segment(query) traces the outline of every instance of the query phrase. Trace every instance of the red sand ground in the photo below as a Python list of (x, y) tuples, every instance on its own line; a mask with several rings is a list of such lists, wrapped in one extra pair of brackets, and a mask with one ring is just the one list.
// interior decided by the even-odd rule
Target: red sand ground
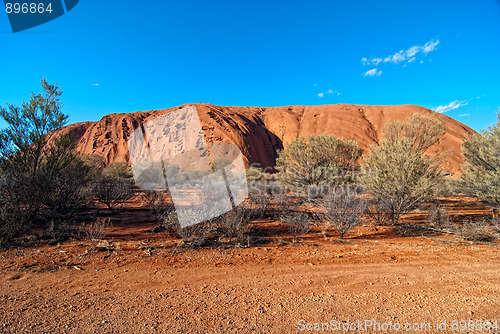
[[(423, 330), (398, 331), (414, 333), (449, 333), (454, 320), (500, 322), (500, 262), (499, 243), (476, 244), (458, 241), (452, 236), (399, 236), (386, 226), (376, 231), (368, 227), (361, 227), (349, 234), (347, 241), (339, 242), (335, 235), (326, 241), (317, 231), (310, 232), (300, 244), (291, 244), (289, 236), (280, 229), (259, 246), (247, 248), (190, 250), (180, 251), (174, 246), (180, 242), (163, 234), (148, 232), (155, 225), (148, 221), (148, 212), (132, 207), (125, 210), (109, 230), (108, 240), (114, 248), (101, 251), (91, 250), (89, 241), (75, 240), (56, 246), (0, 251), (0, 333), (11, 333), (294, 333), (301, 332), (300, 320), (307, 322), (353, 321), (369, 319), (381, 323), (431, 325)], [(444, 200), (454, 219), (477, 218), (489, 213), (472, 199), (451, 198)], [(253, 229), (263, 235), (280, 225), (271, 222), (254, 224)], [(447, 321), (447, 331), (437, 331), (435, 321)], [(425, 216), (421, 213), (406, 218), (412, 221), (421, 221)], [(481, 332), (476, 330), (465, 330), (460, 332)], [(375, 332), (369, 328), (364, 333)]]

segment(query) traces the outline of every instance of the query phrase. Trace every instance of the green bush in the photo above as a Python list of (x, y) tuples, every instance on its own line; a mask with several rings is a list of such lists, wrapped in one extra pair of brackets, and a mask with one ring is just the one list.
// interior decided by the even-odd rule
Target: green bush
[(293, 140), (285, 149), (278, 152), (278, 157), (276, 163), (276, 167), (279, 171), (279, 178), (283, 183), (295, 186), (299, 189), (310, 189), (327, 185), (336, 185), (352, 183), (354, 178), (355, 172), (359, 167), (359, 161), (361, 157), (362, 150), (355, 141), (339, 139), (332, 135), (325, 134), (309, 136), (306, 140), (301, 137)]
[(96, 200), (104, 204), (112, 211), (123, 204), (134, 196), (134, 191), (132, 182), (128, 179), (117, 177), (115, 176), (103, 175), (94, 180), (91, 186), (91, 192)]
[(24, 102), (22, 106), (8, 105), (7, 108), (0, 107), (0, 114), (7, 123), (7, 127), (0, 131), (0, 236), (4, 244), (24, 234), (36, 223), (38, 227), (44, 227), (47, 233), (56, 239), (65, 238), (67, 234), (65, 228), (79, 210), (87, 205), (89, 196), (85, 189), (90, 177), (91, 168), (77, 155), (72, 152), (76, 141), (70, 135), (52, 139), (48, 144), (48, 132), (56, 129), (65, 124), (67, 117), (60, 110), (62, 105), (59, 98), (62, 93), (56, 85), (51, 85), (42, 79), (43, 94), (32, 94), (28, 102)]
[(462, 167), (463, 171), (461, 182), (462, 189), (468, 194), (478, 198), (487, 204), (500, 209), (500, 113), (498, 116), (498, 122), (495, 127), (490, 127), (479, 134), (475, 134), (470, 138), (465, 140), (462, 147), (465, 161)]
[(401, 216), (415, 209), (425, 201), (433, 197), (442, 186), (444, 179), (444, 174), (439, 164), (439, 157), (431, 157), (425, 154), (425, 150), (438, 141), (443, 132), (443, 123), (437, 120), (418, 115), (413, 115), (404, 122), (391, 122), (386, 125), (383, 130), (384, 139), (380, 146), (372, 146), (371, 151), (365, 159), (365, 171), (362, 178), (362, 183), (373, 197), (375, 209), (371, 207), (370, 212), (382, 213), (385, 217), (384, 219), (395, 225), (399, 222)]
[(369, 202), (358, 193), (354, 187), (338, 187), (331, 190), (320, 203), (320, 206), (324, 209), (325, 227), (333, 225), (340, 236), (342, 240), (347, 232), (348, 232), (358, 224), (365, 213)]

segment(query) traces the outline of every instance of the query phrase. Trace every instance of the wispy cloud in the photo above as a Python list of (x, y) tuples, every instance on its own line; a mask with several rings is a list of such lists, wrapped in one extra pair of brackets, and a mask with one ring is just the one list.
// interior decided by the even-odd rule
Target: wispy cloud
[(460, 117), (463, 117), (471, 115), (468, 113), (464, 114), (457, 115)]
[(93, 83), (90, 85), (95, 86), (99, 86), (99, 83)]
[[(392, 64), (411, 63), (416, 62), (418, 58), (424, 57), (431, 52), (436, 50), (440, 42), (437, 38), (437, 40), (432, 39), (423, 45), (415, 45), (405, 50), (405, 49), (399, 51), (385, 57), (365, 58), (367, 57), (361, 59), (362, 64), (366, 66), (377, 66), (380, 64)], [(424, 61), (420, 60), (420, 64)], [(374, 70), (371, 70), (365, 73), (367, 73)], [(374, 76), (369, 74), (367, 76)]]
[(328, 91), (319, 93), (318, 96), (319, 97), (321, 98), (325, 96), (326, 95), (337, 95), (335, 96), (341, 95), (339, 94), (341, 93), (336, 90), (329, 89)]
[(369, 70), (365, 72), (364, 71), (364, 76), (367, 77), (367, 76), (371, 77), (376, 76), (380, 76), (382, 73), (382, 71), (380, 71), (376, 68), (372, 68), (374, 69)]
[(475, 97), (477, 98), (473, 98), (466, 100), (456, 100), (451, 102), (446, 105), (442, 105), (432, 109), (435, 111), (441, 113), (445, 113), (462, 107), (468, 105), (471, 100), (479, 98), (480, 97)]

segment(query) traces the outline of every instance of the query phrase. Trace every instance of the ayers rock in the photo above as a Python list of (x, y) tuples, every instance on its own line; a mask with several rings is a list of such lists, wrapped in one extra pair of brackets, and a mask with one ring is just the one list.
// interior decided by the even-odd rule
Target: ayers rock
[[(332, 134), (340, 138), (357, 140), (362, 148), (366, 149), (373, 144), (378, 144), (381, 140), (381, 129), (390, 120), (402, 120), (414, 113), (433, 116), (444, 122), (446, 133), (440, 141), (428, 150), (430, 155), (446, 151), (446, 169), (451, 173), (456, 174), (460, 172), (460, 166), (463, 161), (461, 150), (462, 141), (475, 131), (470, 128), (447, 116), (422, 107), (411, 105), (381, 106), (340, 104), (312, 106), (258, 107), (217, 106), (209, 104), (190, 104), (196, 106), (199, 118), (206, 138), (214, 142), (224, 142), (236, 144), (242, 152), (246, 166), (259, 163), (261, 167), (274, 167), (277, 151), (295, 138), (308, 136), (312, 134)], [(79, 153), (101, 155), (107, 163), (118, 162), (129, 162), (128, 139), (133, 130), (145, 122), (188, 105), (167, 109), (106, 115), (100, 121), (71, 124), (55, 131), (52, 136), (72, 134), (79, 140), (75, 150)]]

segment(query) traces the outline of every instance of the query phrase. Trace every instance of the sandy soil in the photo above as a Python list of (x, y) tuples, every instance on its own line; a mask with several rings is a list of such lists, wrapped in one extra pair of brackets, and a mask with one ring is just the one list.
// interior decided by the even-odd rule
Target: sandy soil
[[(4, 250), (0, 252), (0, 332), (9, 333), (290, 333), (304, 332), (315, 323), (355, 322), (369, 320), (380, 323), (381, 328), (363, 327), (359, 332), (408, 332), (412, 333), (477, 332), (486, 324), (490, 326), (500, 321), (500, 262), (499, 243), (472, 244), (458, 241), (453, 236), (405, 236), (396, 234), (389, 228), (358, 228), (343, 243), (334, 237), (326, 240), (316, 231), (309, 233), (300, 244), (291, 244), (287, 235), (276, 234), (259, 245), (249, 248), (225, 249), (179, 250), (176, 240), (159, 233), (150, 233), (151, 223), (139, 223), (131, 217), (110, 228), (108, 250), (91, 250), (89, 241), (75, 240), (56, 246)], [(455, 201), (455, 215), (479, 215), (485, 212), (473, 205), (460, 206)], [(478, 321), (474, 330), (453, 330), (454, 321)], [(274, 228), (276, 223), (263, 223), (253, 227), (263, 231)], [(436, 329), (436, 321), (446, 322), (446, 330)], [(384, 326), (392, 326), (392, 330), (384, 330)], [(325, 329), (325, 332), (346, 332)], [(405, 330), (407, 325), (416, 327)], [(488, 333), (500, 333), (491, 329)], [(396, 331), (397, 323), (402, 330)]]

